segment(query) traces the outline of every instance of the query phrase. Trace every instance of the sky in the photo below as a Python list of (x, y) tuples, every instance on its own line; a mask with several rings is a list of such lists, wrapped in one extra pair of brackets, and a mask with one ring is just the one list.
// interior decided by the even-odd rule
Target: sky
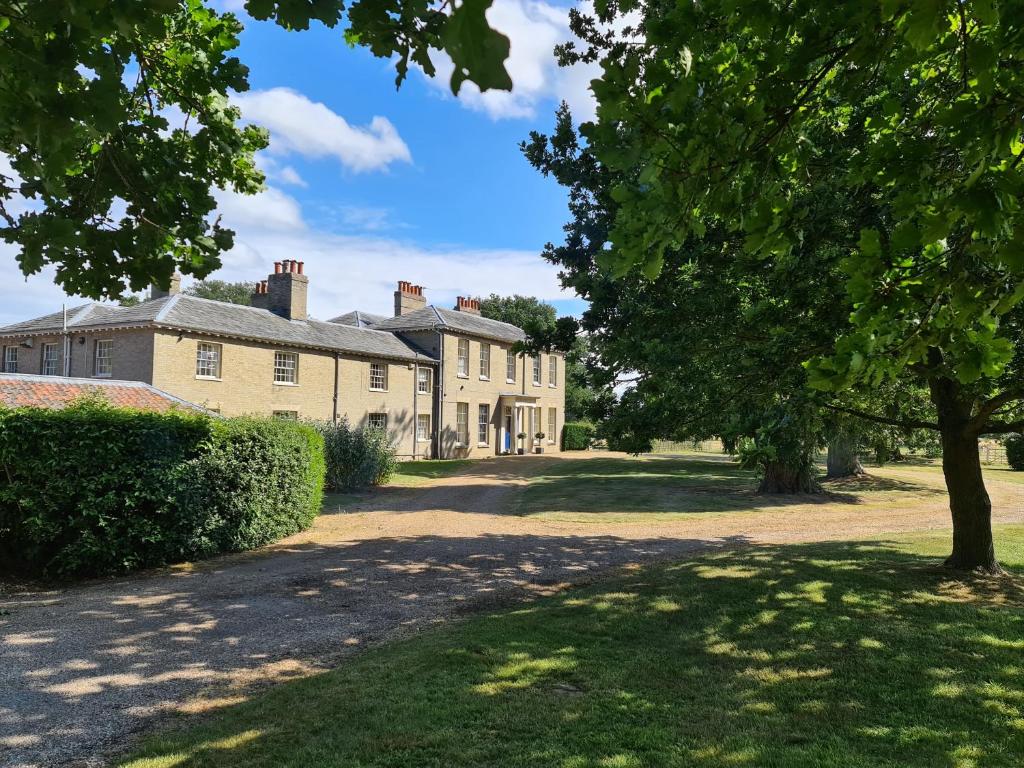
[[(223, 256), (224, 266), (209, 277), (227, 280), (259, 280), (273, 270), (273, 261), (289, 258), (303, 261), (310, 279), (309, 314), (322, 320), (353, 309), (390, 315), (397, 280), (424, 285), (429, 302), (451, 307), (457, 295), (530, 294), (554, 304), (561, 314), (579, 314), (584, 303), (559, 287), (556, 268), (539, 257), (545, 242), (560, 242), (568, 213), (565, 193), (552, 179), (543, 177), (524, 160), (518, 145), (533, 130), (550, 131), (559, 101), (567, 100), (578, 120), (594, 115), (588, 83), (597, 74), (593, 64), (564, 71), (554, 62), (552, 47), (568, 37), (568, 0), (496, 0), (488, 14), (491, 24), (511, 37), (509, 67), (514, 85), (512, 92), (481, 92), (468, 83), (456, 99), (447, 86), (451, 63), (439, 58), (436, 80), (414, 71), (397, 91), (391, 63), (344, 44), (341, 28), (292, 32), (246, 17), (241, 0), (216, 0), (238, 14), (246, 26), (236, 53), (250, 68), (250, 90), (236, 97), (245, 119), (270, 129), (271, 145), (256, 158), (267, 175), (267, 190), (253, 197), (217, 192), (223, 223), (236, 231), (235, 248)], [(0, 326), (83, 303), (65, 295), (53, 282), (52, 269), (24, 279), (8, 246), (0, 246)]]

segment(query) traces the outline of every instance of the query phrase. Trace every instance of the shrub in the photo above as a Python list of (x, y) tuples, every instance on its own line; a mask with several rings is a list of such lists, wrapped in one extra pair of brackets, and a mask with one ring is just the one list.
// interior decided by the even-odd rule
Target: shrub
[(96, 400), (85, 400), (61, 410), (26, 408), (0, 411), (0, 558), (3, 569), (23, 575), (67, 576), (109, 574), (259, 546), (309, 526), (319, 509), (324, 477), (323, 441), (312, 429), (292, 423), (259, 419), (221, 419), (186, 411), (158, 413), (118, 409)]
[(589, 449), (596, 435), (596, 430), (593, 424), (586, 422), (566, 422), (563, 427), (562, 436), (562, 450), (570, 451), (575, 450), (585, 450)]
[(1007, 438), (1005, 442), (1007, 461), (1011, 469), (1019, 471), (1024, 471), (1024, 434), (1014, 434)]
[(356, 489), (386, 483), (394, 473), (397, 467), (396, 451), (385, 430), (373, 428), (353, 429), (345, 419), (335, 423), (326, 420), (309, 422), (324, 438), (326, 463), (326, 487), (333, 491)]

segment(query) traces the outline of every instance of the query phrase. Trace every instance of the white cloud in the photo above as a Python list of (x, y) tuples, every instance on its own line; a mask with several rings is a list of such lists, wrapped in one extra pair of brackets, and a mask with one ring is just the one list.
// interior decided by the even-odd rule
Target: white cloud
[(283, 165), (265, 152), (260, 152), (255, 156), (256, 164), (266, 176), (269, 182), (276, 182), (304, 188), (308, 187), (307, 183), (291, 165)]
[[(383, 236), (368, 230), (360, 234), (339, 234), (315, 228), (306, 222), (297, 201), (273, 186), (257, 196), (242, 196), (227, 192), (216, 193), (224, 224), (236, 230), (235, 248), (223, 255), (224, 266), (211, 276), (229, 281), (263, 279), (273, 268), (274, 260), (301, 259), (310, 278), (310, 314), (323, 320), (354, 309), (389, 315), (392, 311), (395, 283), (401, 279), (426, 286), (428, 300), (440, 306), (453, 306), (456, 295), (526, 294), (550, 301), (574, 297), (560, 287), (556, 268), (543, 260), (538, 251), (495, 248), (468, 248), (457, 246), (425, 246), (412, 241)], [(14, 262), (14, 247), (0, 244), (0, 326), (60, 310), (62, 302), (74, 307), (85, 300), (67, 298), (53, 282), (54, 270), (49, 268), (25, 281)]]
[(395, 162), (411, 162), (411, 153), (391, 122), (381, 116), (374, 116), (369, 125), (363, 127), (353, 126), (322, 103), (312, 101), (302, 94), (287, 88), (279, 87), (273, 89), (236, 94), (232, 99), (241, 109), (245, 119), (268, 128), (271, 134), (269, 152), (274, 155), (284, 156), (296, 154), (309, 158), (335, 157), (347, 169), (357, 172), (383, 170)]

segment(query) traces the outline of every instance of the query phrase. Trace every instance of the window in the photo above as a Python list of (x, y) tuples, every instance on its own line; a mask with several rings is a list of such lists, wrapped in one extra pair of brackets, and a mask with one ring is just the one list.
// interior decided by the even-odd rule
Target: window
[(42, 362), (41, 371), (42, 375), (54, 376), (58, 374), (58, 345), (55, 343), (46, 343), (42, 345)]
[(384, 430), (387, 428), (387, 413), (370, 413), (368, 417), (368, 428)]
[(219, 344), (201, 342), (197, 344), (196, 369), (196, 377), (203, 378), (220, 379), (220, 371), (221, 345)]
[(384, 363), (370, 363), (370, 371), (369, 386), (370, 390), (379, 391), (386, 391), (388, 386), (388, 366)]
[(432, 390), (431, 382), (432, 372), (430, 368), (420, 367), (417, 372), (417, 391), (421, 394), (430, 394)]
[(9, 346), (4, 348), (4, 365), (3, 369), (5, 373), (18, 373), (18, 347), (14, 346)]
[(485, 343), (481, 343), (480, 348), (480, 367), (479, 374), (480, 378), (489, 380), (490, 376), (490, 344)]
[(298, 354), (293, 352), (275, 351), (274, 356), (274, 384), (297, 384)]
[(516, 379), (516, 355), (511, 349), (507, 350), (506, 374), (507, 382), (510, 383), (514, 383)]
[(486, 404), (480, 404), (478, 408), (478, 443), (484, 445), (488, 444), (489, 428), (489, 406)]
[(429, 414), (419, 414), (417, 417), (417, 441), (428, 441), (430, 438), (430, 422), (431, 418)]
[(280, 410), (276, 410), (271, 413), (274, 419), (296, 421), (298, 418), (298, 411)]
[(534, 356), (532, 360), (533, 380), (533, 384), (539, 386), (541, 383), (541, 359), (539, 354)]
[(94, 376), (101, 377), (110, 377), (112, 374), (112, 340), (98, 340), (95, 342), (94, 357)]
[(553, 355), (549, 355), (549, 382), (548, 380), (549, 387), (557, 387), (557, 380), (558, 360), (557, 356), (552, 354)]
[(553, 444), (556, 440), (557, 424), (557, 415), (556, 408), (548, 408), (548, 419), (547, 440), (549, 444)]
[(465, 339), (458, 339), (457, 374), (462, 377), (468, 377), (469, 344), (469, 340)]
[(467, 446), (469, 441), (468, 438), (469, 433), (468, 428), (468, 403), (457, 403), (456, 424), (456, 436), (457, 444), (461, 446)]

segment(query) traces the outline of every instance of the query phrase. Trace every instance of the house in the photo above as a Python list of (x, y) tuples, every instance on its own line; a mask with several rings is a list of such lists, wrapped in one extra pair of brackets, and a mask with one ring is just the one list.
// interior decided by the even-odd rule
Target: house
[(307, 316), (308, 279), (302, 261), (275, 262), (274, 272), (258, 284), (250, 307), (182, 295), (177, 276), (166, 291), (154, 288), (148, 301), (129, 307), (93, 303), (0, 328), (3, 371), (10, 373), (138, 381), (224, 415), (261, 414), (275, 417), (327, 420), (347, 419), (354, 425), (386, 428), (402, 457), (478, 457), (539, 449), (557, 450), (564, 417), (564, 362), (561, 354), (516, 355), (511, 347), (525, 335), (515, 326), (481, 317), (478, 302), (460, 296), (454, 310), (428, 305), (422, 287), (400, 281), (394, 295), (394, 317), (354, 311), (324, 322)]

